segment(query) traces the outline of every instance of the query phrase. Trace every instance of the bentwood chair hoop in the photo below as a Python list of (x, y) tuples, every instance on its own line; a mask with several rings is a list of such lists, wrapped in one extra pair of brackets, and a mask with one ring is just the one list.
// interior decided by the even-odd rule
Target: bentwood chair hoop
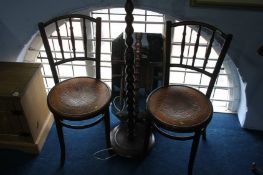
[(66, 18), (83, 18), (93, 22), (96, 22), (97, 20), (97, 19), (86, 15), (80, 14), (66, 14), (68, 15), (64, 15), (56, 17), (55, 17), (43, 23), (45, 27), (46, 26), (47, 26), (54, 22), (65, 19)]

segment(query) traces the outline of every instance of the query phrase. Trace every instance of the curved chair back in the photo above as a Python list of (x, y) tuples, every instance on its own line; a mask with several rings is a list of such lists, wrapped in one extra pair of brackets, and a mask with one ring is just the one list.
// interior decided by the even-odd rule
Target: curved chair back
[(165, 58), (164, 59), (164, 86), (169, 85), (170, 79), (170, 72), (176, 69), (173, 67), (179, 67), (179, 71), (195, 72), (199, 72), (202, 79), (203, 74), (208, 77), (208, 81), (204, 83), (208, 88), (204, 90), (199, 89), (209, 98), (210, 98), (214, 85), (229, 46), (232, 39), (232, 35), (223, 33), (222, 31), (215, 27), (211, 25), (202, 22), (190, 21), (177, 22), (173, 23), (167, 20), (166, 25)]
[(100, 80), (100, 63), (101, 41), (101, 18), (93, 18), (85, 15), (77, 14), (72, 14), (56, 17), (44, 23), (42, 22), (38, 23), (40, 33), (42, 38), (43, 42), (54, 79), (55, 85), (61, 80), (59, 77), (59, 70), (58, 65), (75, 61), (86, 61), (86, 64), (90, 64), (90, 67), (94, 67), (94, 63), (90, 63), (95, 61), (96, 78)]

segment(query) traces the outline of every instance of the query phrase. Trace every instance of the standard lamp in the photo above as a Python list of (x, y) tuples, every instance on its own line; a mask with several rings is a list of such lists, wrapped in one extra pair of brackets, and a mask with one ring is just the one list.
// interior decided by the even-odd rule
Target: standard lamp
[(133, 37), (134, 30), (132, 25), (134, 18), (132, 13), (134, 9), (134, 5), (132, 0), (127, 0), (125, 4), (126, 17), (125, 15), (126, 27), (125, 32), (126, 36), (125, 41), (126, 47), (124, 55), (125, 63), (125, 89), (126, 95), (125, 93), (126, 102), (127, 106), (126, 107), (127, 113), (126, 120), (121, 122), (121, 123), (111, 130), (111, 144), (113, 149), (118, 155), (131, 158), (143, 157), (152, 146), (154, 142), (154, 137), (152, 133), (150, 133), (150, 127), (149, 122), (145, 119), (138, 122), (138, 116), (139, 114), (135, 111), (135, 107), (137, 102), (135, 99), (136, 90), (135, 87), (135, 78), (134, 63), (135, 61), (134, 56), (133, 41)]

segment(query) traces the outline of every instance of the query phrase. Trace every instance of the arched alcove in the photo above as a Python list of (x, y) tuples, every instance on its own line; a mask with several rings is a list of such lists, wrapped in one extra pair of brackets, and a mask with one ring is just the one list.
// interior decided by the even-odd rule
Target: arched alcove
[[(236, 113), (238, 109), (239, 105), (240, 91), (240, 81), (238, 72), (233, 62), (228, 55), (225, 60), (219, 77), (217, 81), (213, 95), (211, 100), (213, 101), (215, 110), (217, 112), (231, 112)], [(79, 13), (89, 15), (96, 17), (102, 17), (102, 28), (107, 32), (101, 35), (103, 36), (102, 43), (102, 48), (107, 48), (102, 50), (102, 59), (104, 62), (102, 64), (105, 70), (104, 77), (102, 72), (102, 78), (110, 84), (111, 79), (110, 74), (110, 70), (105, 69), (111, 69), (110, 63), (111, 47), (111, 43), (113, 39), (119, 35), (125, 28), (125, 23), (124, 19), (125, 13), (124, 9), (121, 6), (116, 8), (97, 8), (93, 10), (89, 9), (83, 9), (74, 13)], [(177, 18), (153, 11), (151, 7), (151, 10), (141, 9), (135, 9), (134, 14), (135, 18), (134, 23), (135, 32), (145, 32), (162, 33), (164, 21), (169, 20), (178, 20)], [(44, 49), (42, 45), (42, 41), (37, 31), (30, 43), (25, 55), (24, 61), (35, 62), (37, 60), (43, 64), (43, 68), (42, 70), (45, 77), (45, 83), (48, 90), (53, 86), (53, 81), (49, 67), (47, 59), (45, 59), (45, 54)], [(181, 17), (180, 20), (184, 20)]]
[[(263, 121), (261, 109), (262, 107), (261, 103), (263, 96), (262, 90), (263, 88), (262, 78), (263, 72), (263, 58), (257, 53), (257, 49), (262, 45), (262, 39), (263, 23), (259, 23), (263, 17), (262, 11), (258, 10), (252, 10), (247, 8), (237, 9), (230, 8), (198, 7), (194, 7), (190, 5), (190, 1), (174, 0), (157, 1), (147, 0), (139, 0), (135, 1), (135, 8), (147, 9), (178, 18), (180, 20), (196, 20), (205, 22), (213, 25), (234, 36), (230, 47), (228, 53), (232, 61), (238, 69), (240, 75), (241, 85), (241, 105), (237, 116), (242, 118), (241, 126), (250, 129), (263, 130)], [(102, 0), (98, 1), (94, 0), (86, 0), (88, 1), (79, 0), (69, 1), (57, 0), (55, 4), (53, 0), (35, 1), (30, 0), (26, 3), (18, 0), (14, 6), (13, 1), (7, 1), (0, 6), (0, 12), (1, 16), (0, 23), (0, 37), (1, 41), (0, 45), (0, 61), (23, 61), (24, 56), (31, 42), (28, 42), (31, 38), (33, 34), (37, 32), (37, 23), (41, 21), (45, 21), (53, 17), (87, 9), (98, 9), (110, 7), (124, 7), (125, 0)]]

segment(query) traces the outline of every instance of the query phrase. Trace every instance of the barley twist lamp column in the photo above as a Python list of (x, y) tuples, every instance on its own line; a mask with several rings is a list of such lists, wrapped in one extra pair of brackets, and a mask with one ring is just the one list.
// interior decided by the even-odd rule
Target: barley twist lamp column
[[(134, 84), (135, 86), (134, 69), (134, 53), (132, 45), (133, 45), (133, 39), (132, 34), (133, 36), (134, 30), (132, 25), (134, 17), (132, 13), (134, 9), (134, 5), (132, 0), (127, 0), (125, 4), (126, 18), (125, 16), (126, 26), (125, 32), (126, 34), (126, 39), (125, 41), (126, 45), (126, 49), (124, 54), (125, 64), (125, 75), (126, 73), (125, 80), (126, 93), (127, 113), (127, 120), (121, 123), (117, 126), (111, 131), (111, 142), (113, 149), (118, 155), (131, 158), (138, 158), (144, 156), (147, 150), (151, 148), (154, 142), (154, 138), (153, 134), (147, 133), (148, 129), (146, 123), (142, 122), (138, 122), (137, 114), (135, 110), (136, 103), (135, 98), (135, 89)], [(144, 147), (147, 143), (148, 147)]]

